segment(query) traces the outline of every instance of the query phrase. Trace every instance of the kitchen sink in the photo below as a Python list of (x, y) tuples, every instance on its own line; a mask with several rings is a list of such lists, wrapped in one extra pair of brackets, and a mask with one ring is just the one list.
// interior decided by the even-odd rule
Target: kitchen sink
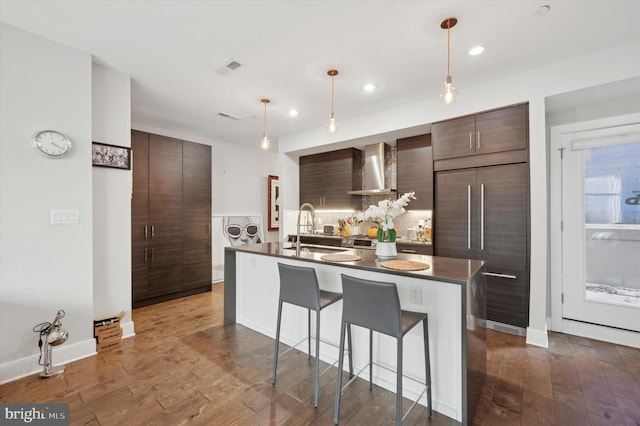
[[(302, 244), (300, 248), (300, 252), (321, 253), (336, 253), (346, 251), (347, 249), (336, 247), (319, 246), (313, 245)], [(290, 247), (285, 248), (285, 250), (291, 250), (295, 251), (296, 249), (295, 245)]]

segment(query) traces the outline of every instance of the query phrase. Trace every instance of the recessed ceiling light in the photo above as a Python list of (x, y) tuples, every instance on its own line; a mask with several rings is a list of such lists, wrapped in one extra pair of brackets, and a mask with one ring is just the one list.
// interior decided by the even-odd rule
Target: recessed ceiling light
[(476, 46), (472, 48), (471, 48), (469, 52), (469, 55), (474, 56), (478, 55), (484, 52), (484, 47), (480, 46)]
[(375, 90), (376, 88), (376, 86), (372, 83), (368, 83), (363, 86), (363, 90), (367, 92), (371, 92)]
[(295, 117), (298, 116), (298, 111), (294, 109), (290, 109), (288, 113), (291, 117)]

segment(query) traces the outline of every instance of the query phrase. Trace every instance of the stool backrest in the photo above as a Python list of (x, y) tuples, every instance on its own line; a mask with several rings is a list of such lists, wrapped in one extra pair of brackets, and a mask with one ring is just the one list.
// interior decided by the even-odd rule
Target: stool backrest
[(280, 299), (286, 302), (300, 306), (316, 310), (320, 310), (320, 292), (316, 273), (314, 268), (294, 266), (278, 263), (280, 279)]
[(343, 321), (362, 326), (394, 337), (402, 337), (402, 314), (396, 285), (392, 283), (367, 280), (342, 274), (343, 300)]

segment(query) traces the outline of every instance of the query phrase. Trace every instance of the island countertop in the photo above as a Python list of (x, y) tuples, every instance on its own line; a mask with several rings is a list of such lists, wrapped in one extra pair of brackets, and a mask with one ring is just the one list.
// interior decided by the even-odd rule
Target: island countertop
[(294, 247), (289, 243), (272, 242), (272, 243), (255, 244), (230, 247), (226, 247), (225, 250), (243, 252), (325, 264), (334, 264), (338, 266), (412, 277), (459, 284), (463, 285), (483, 267), (483, 261), (414, 254), (398, 253), (397, 259), (428, 263), (429, 269), (414, 271), (403, 271), (386, 268), (380, 265), (374, 250), (358, 249), (337, 249), (334, 253), (354, 254), (360, 256), (361, 260), (344, 262), (323, 260), (322, 256), (328, 253), (309, 251), (301, 251), (298, 256)]

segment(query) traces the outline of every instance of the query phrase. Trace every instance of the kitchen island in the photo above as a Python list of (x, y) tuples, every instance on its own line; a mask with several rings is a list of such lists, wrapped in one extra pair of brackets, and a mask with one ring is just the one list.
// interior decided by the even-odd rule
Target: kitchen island
[[(273, 338), (275, 334), (279, 289), (278, 262), (299, 266), (315, 267), (320, 287), (327, 291), (341, 292), (341, 274), (374, 280), (396, 283), (402, 309), (429, 313), (433, 409), (464, 424), (471, 423), (486, 375), (486, 293), (483, 261), (479, 261), (410, 254), (399, 254), (397, 259), (421, 262), (431, 265), (428, 269), (408, 272), (384, 268), (377, 259), (373, 250), (341, 249), (340, 253), (357, 255), (361, 260), (345, 262), (323, 261), (323, 255), (336, 249), (313, 247), (299, 253), (282, 243), (266, 243), (225, 248), (225, 324), (238, 323)], [(291, 346), (307, 335), (307, 314), (305, 309), (284, 304), (281, 334), (281, 342)], [(404, 337), (404, 373), (423, 381), (425, 376), (421, 333), (411, 332)], [(342, 303), (338, 303), (322, 310), (321, 338), (338, 344), (339, 337)], [(394, 338), (374, 333), (374, 358), (379, 364), (396, 368)], [(353, 326), (354, 372), (358, 370), (368, 362), (368, 331)], [(374, 366), (374, 383), (393, 392), (395, 388), (395, 374)], [(331, 364), (337, 359), (338, 350), (330, 345), (321, 343), (320, 359)], [(403, 396), (415, 400), (422, 390), (421, 385), (404, 379)], [(426, 397), (419, 402), (426, 406)]]

